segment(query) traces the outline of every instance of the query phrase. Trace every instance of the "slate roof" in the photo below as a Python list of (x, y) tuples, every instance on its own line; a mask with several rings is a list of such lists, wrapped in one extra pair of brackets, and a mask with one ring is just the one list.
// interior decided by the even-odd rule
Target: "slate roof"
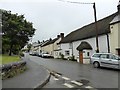
[(49, 40), (46, 44), (42, 45), (42, 47), (45, 46), (52, 44), (60, 38), (56, 38), (52, 40)]
[(32, 46), (36, 47), (40, 45), (41, 44), (39, 44), (36, 42), (35, 41), (32, 45)]
[[(72, 32), (62, 39), (60, 43), (69, 43), (75, 41), (86, 39), (91, 38), (96, 36), (95, 23), (90, 23), (92, 24), (87, 25)], [(109, 28), (110, 23), (114, 18), (117, 14), (118, 13), (115, 13), (113, 14), (98, 21), (97, 20), (98, 30), (98, 35), (102, 35), (105, 34), (110, 33), (110, 26)]]
[(112, 21), (111, 20), (110, 24), (114, 24), (120, 22), (120, 14), (116, 15)]

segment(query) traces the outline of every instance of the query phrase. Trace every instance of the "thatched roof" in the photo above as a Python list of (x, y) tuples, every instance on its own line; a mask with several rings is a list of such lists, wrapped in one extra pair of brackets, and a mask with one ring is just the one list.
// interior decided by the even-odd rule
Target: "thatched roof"
[(76, 49), (79, 51), (81, 51), (85, 49), (88, 50), (92, 50), (92, 48), (90, 44), (84, 41), (82, 42), (81, 43)]
[[(60, 43), (69, 43), (75, 41), (82, 40), (90, 38), (97, 36), (96, 35), (95, 23), (90, 23), (92, 24), (87, 25), (72, 32), (65, 37), (64, 37)], [(110, 23), (114, 18), (117, 14), (118, 13), (115, 13), (111, 15), (98, 21), (97, 20), (98, 30), (98, 35), (102, 35), (105, 34), (110, 33)]]

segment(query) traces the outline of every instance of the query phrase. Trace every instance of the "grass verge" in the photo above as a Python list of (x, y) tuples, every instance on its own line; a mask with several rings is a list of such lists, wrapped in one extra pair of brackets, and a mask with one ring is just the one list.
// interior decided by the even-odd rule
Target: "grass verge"
[(1, 64), (6, 64), (19, 61), (20, 59), (20, 57), (18, 56), (12, 56), (4, 55), (0, 55), (0, 64), (3, 65)]

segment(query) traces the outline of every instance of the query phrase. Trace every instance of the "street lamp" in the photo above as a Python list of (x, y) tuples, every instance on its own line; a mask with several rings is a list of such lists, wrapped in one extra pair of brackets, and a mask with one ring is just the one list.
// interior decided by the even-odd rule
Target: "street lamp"
[(99, 49), (98, 38), (98, 30), (97, 21), (96, 8), (95, 1), (94, 3), (90, 3), (78, 2), (73, 2), (69, 1), (59, 0), (60, 1), (71, 3), (80, 4), (93, 4), (94, 13), (95, 23), (96, 36), (96, 52), (99, 53)]

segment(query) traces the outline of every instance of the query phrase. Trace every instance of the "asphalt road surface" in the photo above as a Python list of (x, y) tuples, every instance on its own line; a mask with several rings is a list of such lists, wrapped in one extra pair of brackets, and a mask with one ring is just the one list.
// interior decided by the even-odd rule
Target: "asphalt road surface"
[(71, 88), (76, 87), (76, 85), (74, 85), (72, 84), (77, 82), (77, 86), (81, 86), (83, 86), (80, 84), (84, 84), (83, 88), (84, 87), (89, 88), (93, 87), (96, 88), (118, 88), (120, 84), (119, 82), (120, 78), (119, 71), (120, 73), (120, 71), (112, 69), (104, 68), (95, 68), (91, 65), (90, 64), (88, 65), (80, 64), (74, 61), (70, 61), (57, 59), (53, 59), (43, 58), (35, 56), (26, 55), (26, 57), (27, 57), (31, 60), (40, 65), (42, 65), (48, 69), (52, 72), (54, 72), (59, 75), (58, 76), (56, 79), (56, 76), (52, 76), (51, 80), (50, 80), (51, 82), (46, 85), (45, 88), (62, 88), (67, 87)]

